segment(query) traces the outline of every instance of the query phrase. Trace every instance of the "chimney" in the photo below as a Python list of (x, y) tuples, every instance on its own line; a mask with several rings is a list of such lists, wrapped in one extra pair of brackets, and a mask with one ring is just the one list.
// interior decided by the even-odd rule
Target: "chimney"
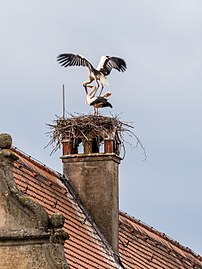
[[(72, 138), (69, 136), (63, 137), (63, 155), (62, 157), (64, 173), (67, 177), (74, 188), (77, 194), (104, 236), (115, 252), (118, 253), (119, 231), (119, 208), (118, 173), (120, 161), (119, 153), (120, 141), (116, 130), (111, 122), (112, 118), (100, 116), (86, 116), (90, 119), (86, 121), (86, 117), (80, 117), (80, 121), (85, 121), (84, 124), (77, 124), (77, 130)], [(93, 120), (94, 122), (93, 127), (88, 124)], [(102, 120), (105, 126), (103, 132), (102, 124)], [(68, 133), (68, 126), (65, 130), (66, 134)], [(96, 122), (99, 118), (99, 127)], [(106, 124), (107, 121), (110, 124)], [(99, 128), (101, 131), (98, 132)]]

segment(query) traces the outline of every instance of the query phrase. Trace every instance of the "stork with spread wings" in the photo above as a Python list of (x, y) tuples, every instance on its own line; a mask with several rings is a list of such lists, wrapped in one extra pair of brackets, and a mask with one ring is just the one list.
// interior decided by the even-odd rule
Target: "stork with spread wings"
[(123, 59), (116, 57), (106, 56), (102, 56), (99, 63), (97, 68), (94, 68), (90, 61), (83, 56), (78, 54), (67, 53), (61, 54), (57, 57), (57, 61), (64, 67), (73, 66), (80, 66), (87, 67), (89, 70), (89, 77), (87, 82), (86, 80), (83, 84), (86, 94), (88, 93), (87, 88), (89, 84), (95, 80), (97, 84), (97, 89), (100, 87), (99, 80), (101, 84), (101, 89), (100, 94), (100, 96), (102, 92), (105, 85), (108, 85), (107, 78), (107, 77), (113, 69), (115, 69), (120, 72), (124, 72), (127, 68), (126, 63)]

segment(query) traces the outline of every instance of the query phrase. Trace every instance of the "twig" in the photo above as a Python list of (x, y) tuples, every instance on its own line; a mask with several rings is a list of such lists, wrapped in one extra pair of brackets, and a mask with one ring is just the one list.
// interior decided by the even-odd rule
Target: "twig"
[[(69, 118), (61, 118), (56, 115), (56, 118), (53, 122), (53, 124), (47, 124), (51, 130), (47, 133), (51, 138), (46, 147), (50, 145), (54, 145), (54, 149), (52, 150), (51, 154), (55, 152), (59, 149), (63, 139), (67, 139), (72, 141), (73, 145), (78, 144), (78, 140), (88, 140), (93, 137), (99, 141), (101, 137), (101, 139), (105, 139), (111, 134), (116, 143), (123, 147), (123, 159), (126, 154), (126, 149), (125, 144), (128, 143), (133, 150), (134, 146), (136, 148), (140, 147), (143, 151), (146, 160), (147, 157), (145, 149), (142, 142), (138, 137), (133, 131), (134, 127), (131, 123), (121, 122), (118, 116), (114, 116), (108, 117), (100, 115), (82, 115), (78, 114), (74, 115), (68, 113)], [(129, 138), (135, 138), (136, 142), (135, 146), (124, 138), (125, 133)]]

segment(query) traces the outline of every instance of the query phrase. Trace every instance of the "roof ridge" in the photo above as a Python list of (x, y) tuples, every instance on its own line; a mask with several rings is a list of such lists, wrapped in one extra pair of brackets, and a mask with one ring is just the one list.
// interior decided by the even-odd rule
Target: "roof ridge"
[(120, 215), (121, 215), (128, 218), (149, 231), (154, 233), (163, 239), (168, 241), (170, 243), (184, 251), (192, 255), (196, 258), (202, 261), (202, 256), (201, 256), (192, 250), (188, 247), (185, 246), (181, 244), (177, 241), (173, 239), (169, 236), (162, 232), (160, 232), (153, 227), (142, 221), (138, 219), (133, 216), (130, 215), (122, 210), (119, 211)]

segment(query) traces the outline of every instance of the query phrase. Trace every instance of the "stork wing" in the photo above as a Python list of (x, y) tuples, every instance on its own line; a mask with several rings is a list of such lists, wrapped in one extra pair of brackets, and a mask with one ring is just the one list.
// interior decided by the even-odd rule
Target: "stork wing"
[(100, 104), (104, 104), (107, 103), (107, 99), (102, 97), (97, 97), (97, 98), (89, 104), (92, 106)]
[(102, 56), (98, 65), (98, 68), (96, 68), (106, 76), (110, 74), (110, 73), (113, 68), (119, 71), (120, 72), (124, 72), (126, 69), (127, 68), (126, 63), (123, 59), (117, 57), (103, 56)]
[(112, 106), (108, 101), (106, 98), (101, 97), (97, 97), (97, 99), (90, 103), (91, 106), (100, 107), (108, 107), (108, 106), (112, 108)]
[(91, 63), (84, 57), (78, 54), (77, 55), (75, 54), (68, 53), (64, 54), (60, 54), (57, 58), (57, 60), (61, 65), (62, 66), (66, 67), (69, 66), (81, 66), (88, 67), (91, 71), (93, 68), (93, 67)]

